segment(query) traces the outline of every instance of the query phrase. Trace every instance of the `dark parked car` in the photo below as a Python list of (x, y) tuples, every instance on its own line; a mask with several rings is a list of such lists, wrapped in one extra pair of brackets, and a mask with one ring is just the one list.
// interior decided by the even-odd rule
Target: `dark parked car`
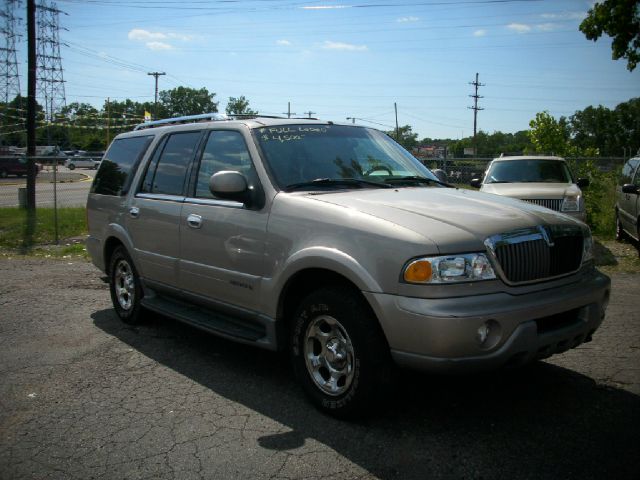
[(616, 238), (620, 240), (627, 235), (639, 241), (640, 240), (640, 157), (636, 157), (628, 160), (623, 169), (619, 184), (616, 189)]
[[(27, 169), (26, 158), (22, 156), (21, 157), (15, 156), (17, 157), (8, 157), (0, 158), (0, 178), (5, 178), (11, 175), (16, 175), (17, 177), (21, 177), (27, 174)], [(39, 172), (42, 166), (36, 163), (36, 172)]]

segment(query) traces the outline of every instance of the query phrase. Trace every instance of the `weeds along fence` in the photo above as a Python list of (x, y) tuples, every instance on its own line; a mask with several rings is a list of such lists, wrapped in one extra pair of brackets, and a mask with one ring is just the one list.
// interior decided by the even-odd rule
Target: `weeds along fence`
[[(92, 177), (85, 168), (78, 167), (71, 169), (63, 165), (65, 158), (61, 157), (35, 157), (38, 170), (35, 187), (37, 228), (42, 227), (42, 222), (46, 222), (48, 228), (52, 229), (52, 241), (57, 244), (69, 228), (65, 223), (69, 218), (68, 210), (80, 210), (85, 208)], [(25, 210), (27, 201), (26, 162), (26, 157), (0, 157), (0, 209), (7, 211), (8, 218), (12, 217), (23, 218), (19, 211), (11, 215), (11, 210)], [(92, 158), (74, 157), (77, 162), (86, 160), (91, 164)], [(74, 222), (77, 215), (73, 214)], [(4, 225), (0, 225), (1, 231)]]

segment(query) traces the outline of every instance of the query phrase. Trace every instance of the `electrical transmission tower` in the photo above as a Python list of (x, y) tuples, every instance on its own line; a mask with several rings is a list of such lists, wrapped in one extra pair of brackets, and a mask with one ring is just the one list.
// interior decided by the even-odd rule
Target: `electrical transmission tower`
[(20, 5), (20, 0), (5, 0), (5, 4), (3, 9), (0, 13), (0, 32), (4, 40), (0, 50), (0, 102), (8, 103), (20, 94), (20, 85), (16, 49), (16, 42), (19, 18), (14, 14), (16, 10)]
[(474, 106), (467, 108), (474, 110), (474, 117), (473, 138), (474, 152), (474, 156), (477, 155), (477, 144), (476, 140), (477, 128), (477, 115), (479, 110), (484, 110), (484, 108), (478, 107), (478, 99), (482, 98), (484, 97), (478, 94), (478, 90), (480, 86), (484, 86), (486, 84), (479, 83), (479, 75), (480, 74), (476, 73), (475, 82), (468, 82), (475, 87), (475, 93), (469, 96), (474, 99)]
[(55, 121), (55, 116), (66, 104), (66, 100), (62, 65), (60, 53), (59, 26), (59, 14), (63, 12), (57, 8), (56, 4), (52, 1), (43, 0), (37, 7), (37, 73), (37, 94), (38, 100), (45, 112), (45, 116), (48, 121)]

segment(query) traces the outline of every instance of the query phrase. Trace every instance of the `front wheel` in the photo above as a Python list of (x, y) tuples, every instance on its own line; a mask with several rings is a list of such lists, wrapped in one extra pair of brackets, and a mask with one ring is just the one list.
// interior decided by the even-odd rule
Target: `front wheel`
[(8, 172), (5, 170), (0, 170), (0, 178), (7, 178), (8, 176)]
[(142, 315), (142, 311), (141, 302), (143, 295), (139, 277), (131, 259), (124, 247), (117, 247), (112, 254), (110, 262), (110, 290), (112, 302), (117, 314), (123, 322), (130, 324), (136, 324), (140, 322)]
[(389, 349), (375, 317), (355, 292), (333, 288), (322, 288), (312, 293), (302, 300), (293, 319), (291, 353), (295, 374), (310, 399), (321, 410), (339, 418), (354, 418), (366, 415), (381, 401), (390, 382), (391, 363)]
[(74, 170), (76, 168), (74, 164), (69, 164), (68, 167), (69, 170)]

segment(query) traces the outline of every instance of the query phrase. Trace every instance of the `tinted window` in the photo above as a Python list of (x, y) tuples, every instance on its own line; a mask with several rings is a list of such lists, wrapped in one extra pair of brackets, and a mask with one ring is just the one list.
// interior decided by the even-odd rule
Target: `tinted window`
[(173, 195), (181, 195), (184, 190), (185, 179), (188, 167), (194, 156), (194, 154), (201, 136), (201, 132), (188, 132), (186, 133), (180, 133), (169, 136), (157, 160), (152, 162), (145, 176), (142, 190), (151, 193)]
[(153, 137), (151, 136), (140, 136), (118, 139), (114, 140), (106, 153), (92, 186), (92, 193), (108, 195), (120, 195), (125, 194), (128, 189), (136, 167), (142, 157)]
[(257, 176), (255, 175), (252, 162), (244, 140), (240, 132), (232, 131), (213, 131), (210, 135), (204, 150), (197, 177), (195, 197), (214, 198), (209, 189), (209, 182), (212, 175), (220, 171), (237, 171), (244, 174), (249, 184), (255, 183)]

